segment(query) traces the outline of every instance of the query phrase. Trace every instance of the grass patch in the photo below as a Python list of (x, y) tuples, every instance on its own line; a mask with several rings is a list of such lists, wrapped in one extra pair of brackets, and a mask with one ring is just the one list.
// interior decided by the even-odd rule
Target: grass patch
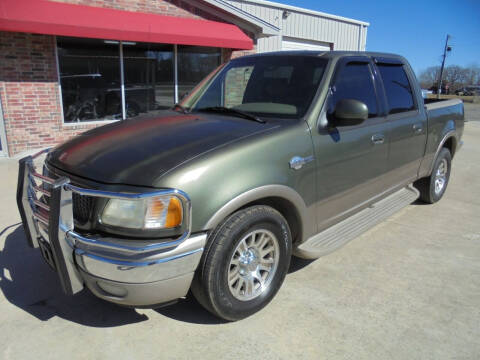
[[(475, 103), (479, 103), (480, 101), (480, 97), (478, 96), (468, 96), (448, 95), (440, 95), (440, 99), (460, 99), (464, 101), (464, 102)], [(427, 97), (431, 99), (436, 99), (438, 95), (434, 94), (428, 94)]]

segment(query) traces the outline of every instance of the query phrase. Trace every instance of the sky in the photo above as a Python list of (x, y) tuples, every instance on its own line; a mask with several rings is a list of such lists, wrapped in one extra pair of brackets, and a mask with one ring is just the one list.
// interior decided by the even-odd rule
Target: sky
[(453, 49), (448, 55), (445, 66), (452, 65), (468, 66), (474, 64), (480, 66), (480, 0), (404, 0), (400, 1), (384, 0), (332, 0), (328, 1), (310, 0), (277, 0), (277, 2), (369, 22), (367, 37), (367, 51), (378, 51), (395, 53), (405, 56), (417, 74), (430, 66), (440, 65), (447, 34), (451, 35), (450, 43)]

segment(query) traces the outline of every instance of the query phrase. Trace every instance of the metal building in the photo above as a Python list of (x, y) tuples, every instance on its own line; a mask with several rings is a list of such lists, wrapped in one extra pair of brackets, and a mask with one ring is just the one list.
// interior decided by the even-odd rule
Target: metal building
[(312, 50), (355, 50), (365, 51), (366, 45), (367, 29), (370, 23), (302, 8), (263, 0), (225, 0), (230, 4), (279, 28), (279, 35), (264, 37), (257, 40), (257, 52), (263, 52), (283, 50), (297, 50), (301, 49)]

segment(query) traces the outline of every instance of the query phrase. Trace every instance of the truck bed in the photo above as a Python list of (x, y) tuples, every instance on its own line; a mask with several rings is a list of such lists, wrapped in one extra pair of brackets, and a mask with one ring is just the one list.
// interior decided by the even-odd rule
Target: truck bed
[(443, 107), (454, 105), (464, 102), (460, 99), (442, 99), (426, 98), (428, 99), (424, 99), (424, 103), (427, 107), (427, 110), (432, 108)]

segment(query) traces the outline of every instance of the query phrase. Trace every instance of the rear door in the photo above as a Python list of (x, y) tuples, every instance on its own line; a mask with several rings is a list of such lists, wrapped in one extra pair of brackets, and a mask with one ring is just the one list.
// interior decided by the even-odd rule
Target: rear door
[(418, 104), (419, 95), (415, 93), (416, 87), (412, 86), (416, 80), (407, 66), (397, 59), (375, 59), (377, 70), (383, 84), (387, 116), (387, 120), (390, 126), (389, 140), (388, 177), (387, 181), (393, 186), (408, 183), (417, 178), (419, 167), (425, 151), (427, 131), (427, 119), (422, 104)]
[(378, 85), (374, 78), (373, 65), (368, 57), (348, 57), (342, 59), (336, 66), (335, 74), (330, 85), (330, 93), (322, 115), (320, 121), (327, 121), (332, 118), (336, 103), (342, 99), (354, 99), (364, 102), (369, 110), (369, 118), (359, 125), (339, 127), (328, 130), (321, 128), (313, 132), (312, 136), (317, 164), (317, 221), (319, 225), (319, 231), (347, 217), (384, 191), (387, 186), (383, 180), (387, 169), (388, 145), (388, 127), (384, 115), (384, 108), (377, 95)]

